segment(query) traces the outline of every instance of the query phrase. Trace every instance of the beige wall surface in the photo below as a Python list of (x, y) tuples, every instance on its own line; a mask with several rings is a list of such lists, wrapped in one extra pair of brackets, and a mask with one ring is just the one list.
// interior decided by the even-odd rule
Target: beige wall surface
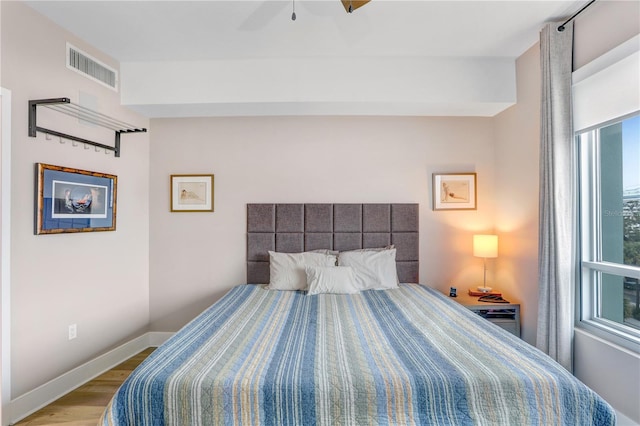
[(574, 70), (579, 68), (605, 53), (614, 47), (640, 33), (640, 1), (636, 0), (611, 1), (597, 2), (592, 5), (576, 18), (574, 25), (574, 55), (573, 60)]
[[(420, 282), (447, 292), (449, 285), (456, 285), (463, 291), (482, 282), (482, 259), (472, 257), (472, 233), (493, 231), (494, 181), (493, 125), (491, 119), (479, 118), (314, 117), (163, 119), (152, 120), (154, 135), (151, 147), (150, 252), (150, 303), (152, 330), (165, 331), (176, 330), (231, 287), (246, 282), (246, 203), (329, 202), (348, 203), (403, 202), (420, 203)], [(433, 211), (431, 207), (431, 178), (433, 172), (478, 172), (478, 211)], [(191, 173), (215, 173), (215, 213), (170, 213), (169, 175)]]
[(522, 338), (533, 345), (536, 339), (538, 296), (538, 223), (539, 191), (540, 87), (540, 58), (539, 44), (535, 44), (516, 61), (518, 103), (494, 118), (495, 132), (495, 203), (495, 227), (500, 239), (500, 252), (497, 260), (498, 280), (508, 293), (521, 302)]
[[(148, 134), (123, 135), (121, 158), (75, 145), (68, 141), (62, 145), (56, 137), (49, 140), (41, 133), (34, 139), (27, 135), (28, 99), (67, 97), (78, 104), (80, 97), (89, 100), (98, 111), (141, 126), (148, 126), (148, 120), (119, 107), (119, 94), (65, 68), (65, 45), (69, 42), (111, 66), (118, 67), (112, 61), (44, 18), (20, 2), (2, 2), (2, 85), (12, 91), (12, 235), (11, 320), (12, 398), (19, 396), (146, 330), (148, 322), (148, 221), (149, 153)], [(105, 232), (34, 236), (34, 164), (38, 162), (113, 174), (118, 176), (117, 227), (116, 232)], [(51, 112), (49, 116), (43, 112), (42, 117), (53, 129), (109, 144), (113, 144), (114, 132), (104, 132)], [(69, 324), (77, 324), (78, 338), (68, 341)]]
[[(14, 398), (147, 330), (174, 332), (233, 286), (245, 283), (246, 231), (246, 204), (257, 202), (411, 202), (420, 203), (420, 282), (445, 291), (454, 284), (463, 292), (482, 281), (482, 260), (472, 256), (472, 234), (497, 232), (500, 236), (499, 258), (488, 262), (488, 281), (522, 304), (524, 340), (534, 344), (537, 312), (538, 145), (539, 141), (539, 47), (535, 45), (517, 61), (518, 104), (493, 118), (347, 117), (268, 117), (161, 119), (152, 120), (153, 134), (123, 135), (122, 158), (98, 153), (39, 135), (36, 139), (27, 137), (27, 100), (51, 97), (92, 100), (102, 112), (149, 127), (149, 121), (120, 107), (119, 95), (64, 68), (65, 42), (70, 42), (114, 67), (118, 65), (18, 2), (1, 2), (2, 86), (12, 91), (13, 139), (12, 240), (12, 394)], [(117, 174), (118, 186), (117, 232), (33, 236), (34, 163), (41, 162)], [(478, 172), (478, 211), (432, 211), (431, 178), (434, 172)], [(170, 213), (170, 174), (215, 173), (215, 213)], [(608, 47), (592, 44), (584, 31), (594, 15), (613, 27), (619, 26), (621, 9), (628, 18), (638, 2), (597, 2), (576, 24), (576, 62), (588, 62), (599, 51), (625, 41), (627, 31), (597, 31), (599, 39), (609, 39)], [(97, 131), (84, 125), (43, 115), (42, 119), (64, 125), (61, 131), (97, 136)], [(67, 325), (78, 324), (78, 339), (67, 341)], [(592, 360), (581, 358), (581, 369), (592, 368)]]
[[(602, 396), (617, 409), (637, 424), (640, 424), (640, 406), (638, 402), (638, 385), (640, 377), (640, 356), (628, 350), (612, 344), (584, 330), (580, 330), (575, 333), (574, 352), (574, 375)], [(640, 1), (616, 1), (596, 2), (576, 19), (574, 29), (574, 69), (577, 69), (640, 33)]]

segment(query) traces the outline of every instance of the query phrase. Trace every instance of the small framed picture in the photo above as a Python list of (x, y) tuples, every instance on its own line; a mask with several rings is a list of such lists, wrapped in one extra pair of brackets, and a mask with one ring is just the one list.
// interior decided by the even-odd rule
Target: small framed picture
[(101, 231), (116, 231), (116, 211), (117, 177), (113, 175), (39, 163), (36, 163), (36, 198), (35, 235), (50, 234)]
[(182, 174), (178, 175), (171, 175), (171, 212), (214, 212), (214, 174), (197, 174), (191, 175)]
[(475, 210), (477, 207), (477, 199), (476, 201), (477, 188), (476, 173), (433, 173), (433, 186), (432, 190), (433, 202), (433, 210)]

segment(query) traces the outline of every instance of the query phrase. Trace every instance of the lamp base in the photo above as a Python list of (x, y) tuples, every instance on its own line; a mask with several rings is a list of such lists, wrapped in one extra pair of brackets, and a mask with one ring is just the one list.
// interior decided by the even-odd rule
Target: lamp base
[(478, 288), (477, 286), (477, 291), (483, 293), (488, 293), (492, 291), (492, 289), (491, 287), (479, 286)]

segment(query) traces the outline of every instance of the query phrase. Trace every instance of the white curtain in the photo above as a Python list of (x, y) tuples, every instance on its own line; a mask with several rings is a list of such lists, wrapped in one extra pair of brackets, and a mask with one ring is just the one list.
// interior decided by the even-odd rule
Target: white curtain
[(542, 82), (541, 105), (540, 188), (539, 271), (539, 298), (537, 340), (537, 347), (548, 354), (567, 369), (572, 372), (572, 348), (574, 317), (574, 281), (575, 277), (574, 248), (574, 163), (573, 150), (574, 142), (572, 124), (571, 87), (573, 32), (573, 22), (565, 26), (564, 32), (557, 31), (560, 23), (550, 23), (542, 30), (540, 38)]

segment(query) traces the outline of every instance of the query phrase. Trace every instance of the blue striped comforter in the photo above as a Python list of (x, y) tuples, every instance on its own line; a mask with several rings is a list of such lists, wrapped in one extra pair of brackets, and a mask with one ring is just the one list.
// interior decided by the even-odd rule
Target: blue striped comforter
[(607, 403), (543, 353), (431, 289), (419, 285), (403, 284), (397, 290), (367, 291), (354, 295), (328, 295), (306, 296), (304, 292), (269, 291), (260, 285), (237, 286), (160, 347), (135, 370), (117, 392), (103, 415), (102, 425), (221, 425), (225, 424), (300, 425), (420, 424), (425, 425), (606, 425), (615, 423), (615, 415)]

